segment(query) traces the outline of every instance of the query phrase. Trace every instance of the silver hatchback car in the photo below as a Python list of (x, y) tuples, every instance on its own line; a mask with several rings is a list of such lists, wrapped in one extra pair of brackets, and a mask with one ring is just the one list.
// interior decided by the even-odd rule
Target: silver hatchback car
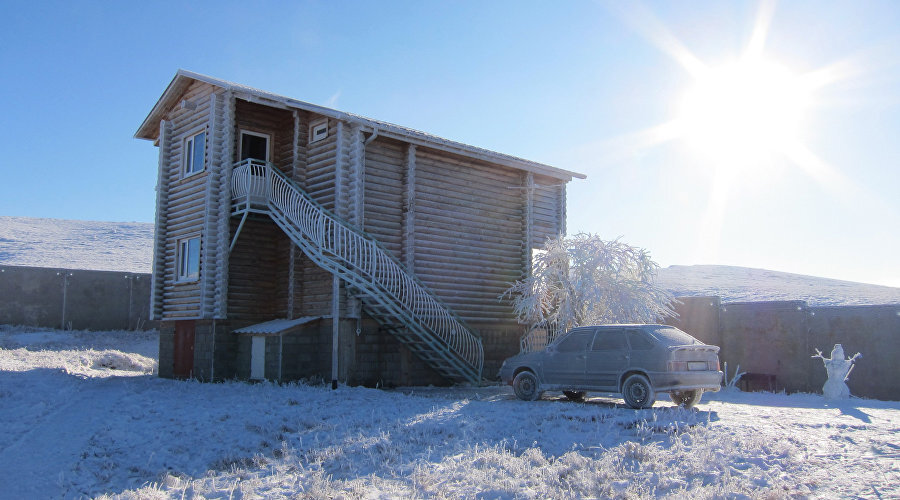
[(602, 325), (575, 328), (560, 336), (543, 350), (514, 356), (504, 361), (498, 375), (504, 383), (512, 385), (517, 396), (524, 400), (536, 400), (547, 390), (561, 391), (571, 400), (583, 400), (586, 392), (619, 393), (630, 408), (651, 408), (659, 392), (668, 392), (675, 403), (688, 408), (699, 402), (704, 391), (718, 391), (722, 380), (718, 356), (719, 347), (705, 344), (679, 329), (665, 325)]

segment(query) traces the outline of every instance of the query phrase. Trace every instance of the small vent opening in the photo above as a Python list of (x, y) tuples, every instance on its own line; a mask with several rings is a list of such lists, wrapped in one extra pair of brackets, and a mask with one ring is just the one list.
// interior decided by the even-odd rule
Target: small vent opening
[(322, 119), (324, 120), (319, 120), (310, 124), (309, 133), (309, 143), (313, 143), (325, 139), (328, 135), (328, 123), (326, 119)]

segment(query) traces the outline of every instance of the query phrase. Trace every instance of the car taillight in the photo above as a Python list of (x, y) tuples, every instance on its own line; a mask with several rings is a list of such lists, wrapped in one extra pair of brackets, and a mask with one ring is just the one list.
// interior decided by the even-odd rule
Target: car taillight
[(709, 363), (709, 369), (713, 371), (720, 371), (720, 364), (718, 359), (716, 359), (715, 362), (711, 361)]
[(668, 371), (687, 371), (687, 362), (683, 361), (668, 361)]

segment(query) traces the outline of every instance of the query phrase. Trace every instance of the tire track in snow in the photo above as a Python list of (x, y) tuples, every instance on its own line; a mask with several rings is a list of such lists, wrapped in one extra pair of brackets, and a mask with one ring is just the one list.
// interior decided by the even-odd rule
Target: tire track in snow
[[(21, 391), (41, 391), (46, 396), (40, 399), (46, 402), (52, 399), (59, 391), (60, 386), (67, 386), (71, 399), (57, 404), (28, 424), (29, 430), (23, 433), (0, 452), (0, 499), (40, 498), (57, 498), (66, 494), (64, 487), (65, 472), (69, 470), (78, 462), (90, 439), (110, 419), (110, 406), (100, 403), (107, 399), (103, 394), (109, 394), (109, 387), (116, 379), (78, 379), (71, 376), (57, 370), (39, 377), (42, 383), (15, 389)], [(32, 381), (32, 377), (22, 379)]]

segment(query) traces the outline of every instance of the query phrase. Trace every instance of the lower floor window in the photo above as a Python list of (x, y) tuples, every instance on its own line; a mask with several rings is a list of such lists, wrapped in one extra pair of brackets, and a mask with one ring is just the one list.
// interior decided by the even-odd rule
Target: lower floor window
[(200, 236), (196, 237), (180, 240), (178, 244), (177, 261), (177, 276), (178, 280), (193, 280), (198, 279), (199, 275), (200, 251)]

